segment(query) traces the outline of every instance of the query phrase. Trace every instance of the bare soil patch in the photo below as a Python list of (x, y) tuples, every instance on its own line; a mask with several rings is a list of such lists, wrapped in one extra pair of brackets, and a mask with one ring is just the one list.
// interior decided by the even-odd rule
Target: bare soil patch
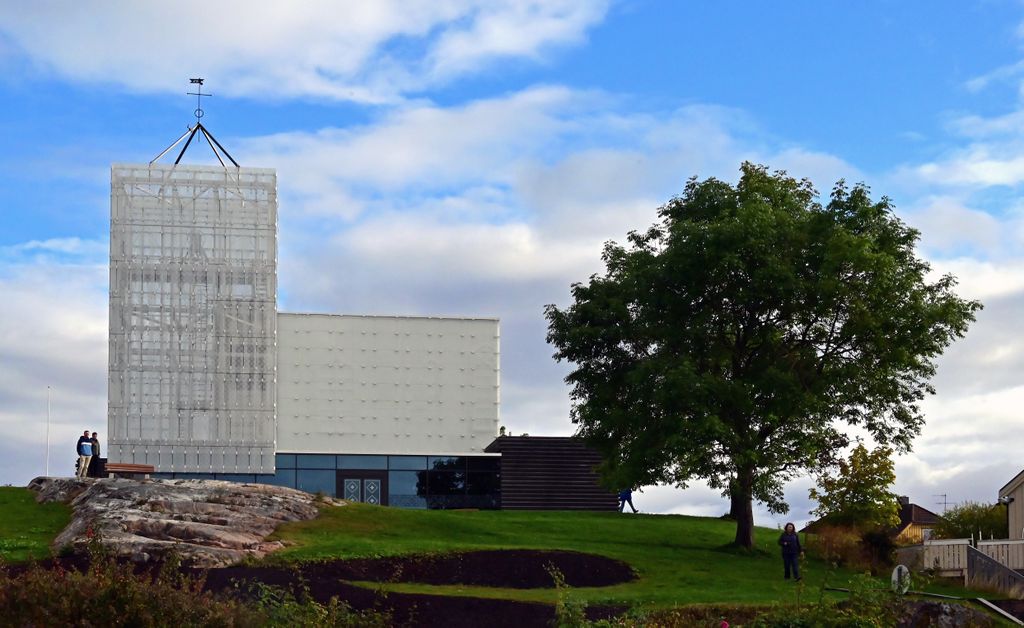
[[(551, 588), (555, 585), (547, 570), (548, 564), (558, 569), (569, 586), (606, 586), (636, 579), (636, 575), (626, 563), (595, 555), (563, 551), (515, 550), (496, 550), (434, 555), (419, 555), (373, 559), (335, 560), (274, 566), (239, 566), (205, 569), (190, 567), (182, 568), (187, 574), (204, 577), (206, 590), (244, 596), (257, 595), (252, 584), (261, 583), (289, 590), (299, 597), (304, 592), (319, 602), (326, 603), (334, 596), (358, 610), (374, 609), (391, 611), (395, 625), (413, 627), (447, 626), (455, 628), (487, 626), (491, 628), (546, 626), (554, 619), (554, 606), (547, 604), (482, 598), (384, 592), (350, 584), (345, 581), (404, 582), (444, 585), (456, 584), (508, 588)], [(88, 556), (77, 555), (39, 562), (44, 568), (88, 569)], [(590, 619), (609, 619), (626, 611), (625, 607), (596, 606), (586, 609)], [(125, 567), (139, 573), (155, 573), (159, 566), (152, 563), (136, 564), (121, 560)], [(9, 566), (7, 570), (16, 574), (28, 566)]]
[(312, 563), (305, 568), (318, 577), (381, 582), (408, 582), (438, 585), (468, 585), (522, 589), (541, 588), (552, 588), (554, 584), (549, 569), (557, 569), (562, 575), (566, 584), (572, 587), (601, 587), (627, 582), (636, 578), (632, 568), (624, 562), (597, 555), (565, 551), (513, 550), (490, 550), (431, 555), (421, 555)]
[[(478, 598), (399, 593), (384, 593), (348, 584), (344, 581), (403, 582), (443, 585), (467, 585), (523, 589), (534, 588), (553, 588), (554, 583), (547, 569), (549, 565), (559, 570), (570, 587), (606, 586), (636, 579), (636, 575), (626, 563), (595, 555), (566, 551), (495, 550), (433, 555), (418, 555), (369, 559), (335, 560), (280, 566), (240, 566), (206, 570), (206, 588), (216, 591), (245, 589), (245, 583), (259, 582), (296, 591), (304, 588), (316, 601), (325, 602), (335, 596), (357, 609), (378, 608), (389, 609), (397, 623), (408, 626), (545, 626), (555, 617), (553, 607), (547, 604)], [(620, 607), (592, 607), (587, 614), (593, 619), (610, 618), (627, 610)]]

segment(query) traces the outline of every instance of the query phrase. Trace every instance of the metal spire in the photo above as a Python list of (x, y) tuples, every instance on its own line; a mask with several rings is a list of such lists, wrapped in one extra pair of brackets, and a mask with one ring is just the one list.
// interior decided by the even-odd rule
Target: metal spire
[(169, 146), (152, 160), (149, 162), (153, 164), (188, 137), (174, 162), (176, 166), (180, 162), (189, 146), (197, 133), (201, 133), (222, 166), (227, 167), (221, 155), (221, 152), (236, 168), (240, 166), (226, 150), (213, 136), (200, 121), (204, 114), (201, 104), (201, 98), (213, 96), (210, 94), (202, 94), (203, 78), (190, 78), (190, 84), (198, 85), (197, 92), (187, 92), (187, 95), (195, 95), (197, 99), (197, 106), (194, 112), (196, 123), (194, 127), (189, 126), (185, 132)]

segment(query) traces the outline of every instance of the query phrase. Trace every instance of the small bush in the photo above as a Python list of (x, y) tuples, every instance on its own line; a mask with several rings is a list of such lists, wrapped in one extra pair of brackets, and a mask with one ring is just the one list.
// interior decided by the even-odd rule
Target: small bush
[(261, 626), (260, 615), (237, 601), (219, 598), (201, 591), (201, 582), (168, 581), (166, 577), (134, 574), (130, 566), (122, 566), (109, 559), (99, 559), (83, 572), (58, 567), (47, 570), (35, 565), (15, 577), (0, 571), (0, 616), (5, 624), (21, 626), (83, 625), (96, 620), (108, 626), (134, 626), (147, 627), (201, 625), (216, 626)]
[(855, 528), (838, 526), (821, 526), (816, 533), (807, 543), (810, 552), (836, 566), (870, 571), (875, 574), (892, 565), (895, 548), (895, 543), (885, 531), (877, 530), (861, 531)]
[(840, 526), (820, 525), (807, 543), (807, 549), (812, 553), (830, 563), (840, 567), (855, 566), (861, 561), (862, 552), (860, 544), (860, 534), (854, 529)]
[(325, 604), (320, 604), (303, 591), (298, 598), (290, 592), (260, 584), (255, 586), (248, 597), (217, 595), (203, 590), (204, 580), (184, 574), (176, 557), (170, 556), (156, 572), (135, 573), (132, 565), (117, 562), (95, 547), (91, 547), (91, 565), (82, 572), (58, 566), (48, 570), (36, 564), (15, 576), (0, 569), (0, 624), (18, 626), (83, 626), (100, 624), (116, 628), (126, 626), (145, 628), (192, 626), (237, 627), (288, 626), (384, 628), (392, 625), (390, 614), (376, 611), (356, 611), (336, 598)]

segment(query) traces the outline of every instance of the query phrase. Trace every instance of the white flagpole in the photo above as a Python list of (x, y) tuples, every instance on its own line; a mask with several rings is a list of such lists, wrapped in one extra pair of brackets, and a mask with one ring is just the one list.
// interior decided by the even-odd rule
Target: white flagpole
[(50, 447), (50, 392), (51, 388), (48, 384), (47, 389), (47, 410), (46, 433), (46, 453), (45, 474), (48, 478), (50, 474), (49, 469)]

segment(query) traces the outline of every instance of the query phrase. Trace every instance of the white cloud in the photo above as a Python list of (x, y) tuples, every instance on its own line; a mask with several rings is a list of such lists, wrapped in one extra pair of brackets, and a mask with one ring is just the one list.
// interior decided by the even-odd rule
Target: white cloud
[(1007, 145), (975, 144), (966, 149), (956, 151), (944, 160), (926, 163), (913, 168), (912, 172), (925, 183), (944, 186), (964, 186), (978, 188), (997, 186), (1016, 186), (1024, 181), (1024, 153), (1019, 146), (1014, 143)]
[[(106, 423), (107, 265), (83, 265), (45, 261), (40, 263), (6, 265), (0, 268), (0, 337), (0, 427), (6, 437), (0, 443), (0, 481), (21, 484), (44, 472), (46, 405), (47, 386), (51, 386), (51, 472), (70, 474), (74, 457), (71, 452), (74, 440), (84, 427), (104, 432)], [(83, 249), (93, 248), (98, 243), (80, 242)]]
[(108, 254), (108, 243), (92, 240), (88, 240), (76, 237), (68, 238), (53, 238), (45, 240), (34, 240), (0, 248), (0, 254), (15, 256), (31, 253), (46, 253), (79, 256), (86, 256), (93, 257)]
[(965, 82), (964, 87), (971, 92), (980, 92), (989, 86), (994, 83), (1010, 81), (1019, 77), (1024, 71), (1024, 61), (1020, 61), (1012, 64), (1003, 66), (991, 71), (972, 78)]
[(1006, 224), (989, 213), (970, 207), (959, 198), (951, 196), (934, 196), (918, 200), (914, 206), (899, 211), (908, 223), (922, 232), (922, 247), (932, 255), (946, 258), (961, 255), (966, 251), (985, 257), (1011, 252), (1015, 254), (1020, 244), (1016, 239), (1013, 229), (1008, 229)]
[(90, 4), (41, 1), (0, 7), (0, 34), (38, 68), (78, 81), (118, 85), (141, 91), (180, 91), (186, 71), (209, 79), (211, 91), (227, 95), (272, 98), (313, 97), (374, 103), (399, 101), (404, 95), (445, 83), (501, 59), (539, 59), (553, 47), (580, 43), (590, 27), (602, 20), (608, 9), (608, 0), (384, 0), (340, 3), (316, 0), (300, 3), (253, 3), (231, 0), (212, 3), (189, 0), (171, 3), (108, 3)]

